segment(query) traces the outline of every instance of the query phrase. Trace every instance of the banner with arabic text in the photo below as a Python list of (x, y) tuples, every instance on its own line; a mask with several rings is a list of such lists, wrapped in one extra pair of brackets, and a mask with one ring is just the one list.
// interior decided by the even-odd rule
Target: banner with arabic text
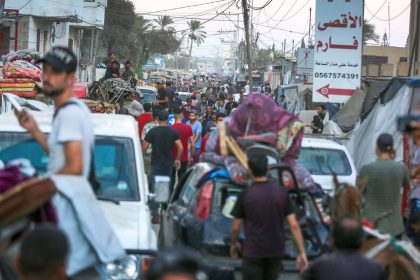
[(362, 58), (363, 36), (362, 38), (363, 24), (363, 9), (364, 5), (363, 0), (317, 0), (316, 9), (314, 58), (313, 79), (314, 79), (313, 90), (313, 102), (322, 102), (345, 103), (353, 94), (360, 85), (361, 79)]

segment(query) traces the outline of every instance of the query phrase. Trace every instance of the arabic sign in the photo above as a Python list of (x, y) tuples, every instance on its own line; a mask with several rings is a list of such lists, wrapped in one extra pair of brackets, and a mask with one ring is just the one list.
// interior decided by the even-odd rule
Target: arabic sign
[(314, 54), (314, 49), (312, 48), (298, 48), (297, 51), (297, 74), (300, 75), (311, 75), (313, 74)]
[(313, 72), (314, 82), (313, 102), (323, 102), (344, 103), (352, 96), (356, 88), (360, 86), (361, 74), (362, 47), (363, 43), (362, 32), (363, 28), (363, 0), (317, 0), (316, 10), (314, 58), (314, 64)]

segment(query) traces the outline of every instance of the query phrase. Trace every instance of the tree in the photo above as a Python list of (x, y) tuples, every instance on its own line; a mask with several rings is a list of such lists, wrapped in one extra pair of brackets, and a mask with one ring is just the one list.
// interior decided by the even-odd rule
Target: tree
[(150, 53), (158, 53), (163, 55), (172, 53), (178, 50), (180, 45), (181, 41), (176, 38), (174, 32), (167, 30), (151, 30), (148, 35), (149, 49)]
[(274, 64), (277, 64), (278, 60), (283, 56), (283, 53), (279, 51), (275, 50), (274, 45), (272, 48), (258, 49), (256, 54), (254, 58), (254, 64), (256, 68)]
[(131, 49), (127, 46), (127, 42), (130, 42), (130, 32), (132, 28), (135, 23), (136, 17), (134, 10), (134, 5), (131, 1), (127, 0), (114, 0), (112, 1), (108, 1), (108, 5), (105, 12), (105, 22), (103, 36), (104, 34), (104, 40), (108, 50), (107, 52), (114, 51), (121, 57), (128, 57)]
[[(174, 22), (170, 16), (166, 15), (162, 16), (159, 16), (158, 19), (153, 20), (157, 23), (159, 28), (163, 31), (164, 30), (174, 31), (174, 29), (173, 27), (169, 27), (168, 26), (174, 23)], [(166, 27), (168, 27), (168, 28), (166, 30)]]
[(132, 28), (130, 37), (133, 39), (130, 42), (131, 57), (135, 59), (132, 62), (136, 69), (140, 72), (143, 66), (147, 61), (149, 57), (149, 49), (148, 47), (149, 43), (148, 39), (150, 31), (151, 31), (152, 25), (148, 20), (144, 19), (144, 17), (136, 15), (135, 22)]
[(189, 54), (187, 65), (187, 70), (189, 69), (192, 52), (193, 43), (195, 42), (197, 46), (201, 45), (204, 41), (206, 37), (206, 32), (202, 29), (204, 29), (204, 26), (202, 26), (200, 21), (194, 20), (192, 20), (188, 22), (189, 29), (182, 35), (188, 35), (190, 41), (190, 45)]
[(370, 23), (366, 20), (364, 20), (363, 31), (363, 43), (365, 44), (369, 41), (373, 41), (377, 43), (379, 43), (380, 36), (376, 33), (375, 29), (375, 25), (374, 25)]

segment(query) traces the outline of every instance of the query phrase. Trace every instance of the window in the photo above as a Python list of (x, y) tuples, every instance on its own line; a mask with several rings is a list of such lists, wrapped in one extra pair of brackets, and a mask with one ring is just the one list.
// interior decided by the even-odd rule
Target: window
[(192, 172), (189, 178), (188, 178), (180, 195), (179, 200), (180, 203), (186, 206), (191, 202), (193, 201), (193, 199), (196, 195), (198, 190), (197, 190), (196, 186), (198, 182), (202, 177), (204, 174), (211, 170), (211, 166), (209, 165), (206, 165), (202, 166), (197, 166)]
[[(139, 200), (138, 182), (136, 168), (133, 142), (127, 138), (101, 136), (97, 136), (95, 140), (95, 149), (94, 153), (95, 173), (96, 177), (100, 184), (96, 194), (102, 198), (123, 201), (134, 201)], [(48, 158), (36, 141), (26, 133), (11, 133), (3, 132), (0, 136), (0, 159), (6, 163), (14, 159), (25, 158), (29, 160), (37, 171), (39, 175), (45, 175), (47, 170)]]
[(341, 150), (330, 149), (312, 148), (302, 148), (297, 162), (301, 165), (305, 167), (313, 175), (332, 175), (332, 171), (333, 172), (340, 176), (348, 176), (352, 174), (352, 171), (350, 163), (345, 152)]
[(95, 0), (84, 0), (84, 2), (95, 2)]

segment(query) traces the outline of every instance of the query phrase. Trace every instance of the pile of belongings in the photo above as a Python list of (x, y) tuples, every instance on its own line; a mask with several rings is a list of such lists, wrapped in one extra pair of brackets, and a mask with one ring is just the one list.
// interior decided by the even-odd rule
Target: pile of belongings
[(16, 60), (12, 62), (6, 62), (2, 69), (3, 73), (3, 79), (0, 79), (0, 94), (7, 93), (11, 93), (24, 98), (30, 98), (35, 96), (38, 92), (36, 84), (40, 82), (41, 78), (41, 72), (39, 68), (35, 65), (25, 60)]
[(34, 65), (36, 61), (41, 58), (41, 53), (37, 51), (33, 50), (26, 49), (22, 50), (19, 50), (15, 52), (11, 52), (8, 54), (2, 56), (2, 60), (4, 65), (8, 62), (12, 62), (18, 60), (24, 60)]
[[(289, 165), (293, 170), (298, 181), (299, 188), (304, 189), (311, 189), (315, 187), (315, 183), (312, 178), (308, 170), (296, 163), (296, 159), (298, 158), (303, 137), (303, 123), (293, 114), (276, 105), (272, 99), (266, 95), (254, 93), (247, 96), (247, 97), (237, 110), (211, 133), (206, 145), (206, 152), (201, 156), (201, 161), (206, 161), (220, 166), (224, 166), (229, 173), (232, 181), (241, 184), (245, 184), (249, 178), (246, 150), (253, 145), (258, 144), (276, 151), (279, 156), (278, 163), (284, 163)], [(286, 178), (285, 182), (292, 180)]]
[(135, 92), (133, 91), (135, 90), (130, 87), (130, 83), (120, 78), (110, 78), (101, 82), (101, 86), (104, 91), (105, 92), (106, 92), (111, 103), (115, 103), (120, 99), (123, 94), (124, 93), (131, 92)]

